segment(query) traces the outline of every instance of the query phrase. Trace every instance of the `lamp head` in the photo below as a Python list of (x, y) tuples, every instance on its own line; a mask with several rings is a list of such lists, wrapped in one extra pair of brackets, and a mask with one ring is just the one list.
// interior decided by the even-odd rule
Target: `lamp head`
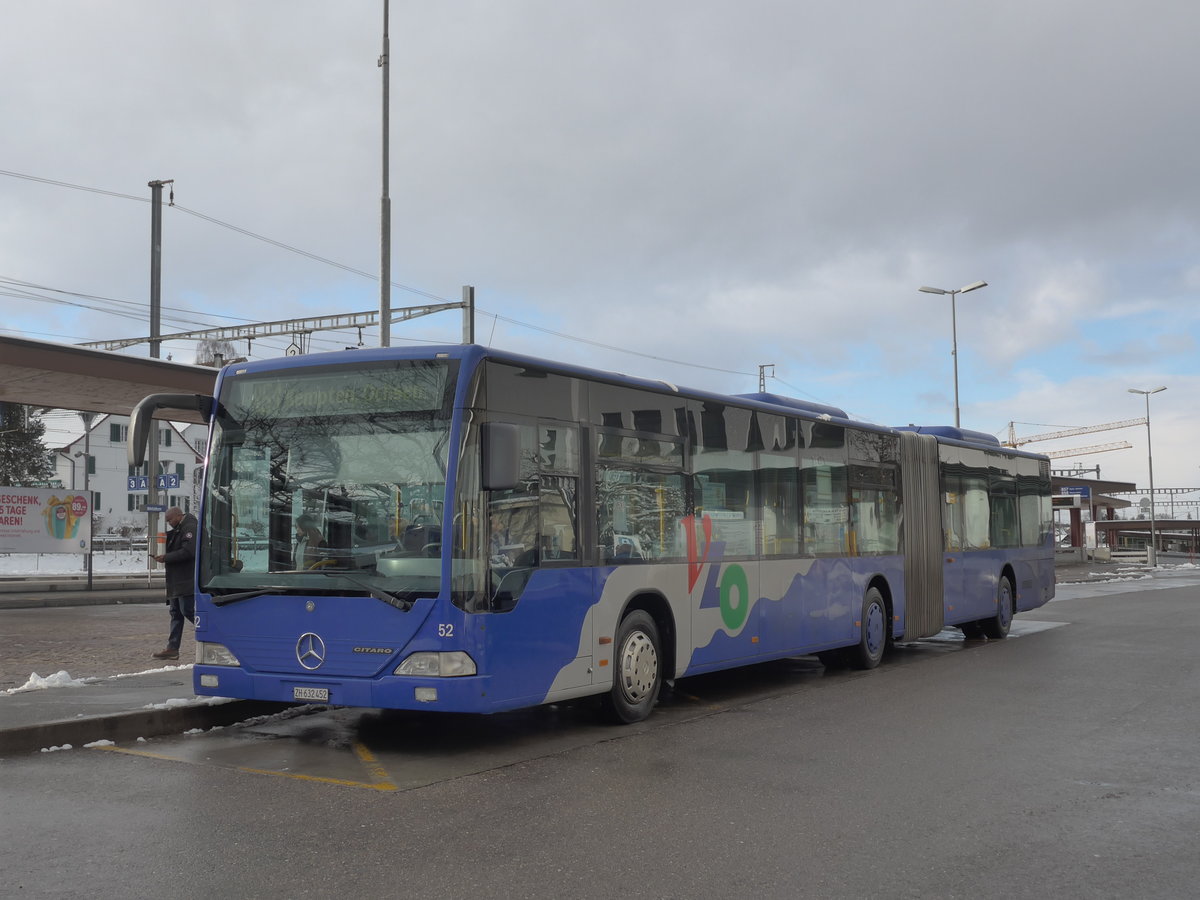
[(949, 293), (948, 291), (937, 288), (925, 286), (921, 286), (918, 291), (922, 292), (943, 295)]
[(958, 293), (965, 293), (979, 289), (987, 286), (987, 282), (983, 281), (978, 281), (960, 289)]

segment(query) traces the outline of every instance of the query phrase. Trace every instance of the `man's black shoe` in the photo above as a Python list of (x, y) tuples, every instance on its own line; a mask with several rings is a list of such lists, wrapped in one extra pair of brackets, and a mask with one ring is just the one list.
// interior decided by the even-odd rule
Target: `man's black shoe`
[(154, 653), (151, 656), (156, 659), (169, 660), (177, 660), (179, 657), (179, 653), (178, 649), (174, 649), (169, 647)]

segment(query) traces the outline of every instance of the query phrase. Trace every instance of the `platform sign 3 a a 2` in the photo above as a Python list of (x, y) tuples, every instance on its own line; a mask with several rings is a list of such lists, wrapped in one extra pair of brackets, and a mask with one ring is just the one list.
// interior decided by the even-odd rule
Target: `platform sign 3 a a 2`
[[(156, 487), (161, 490), (176, 489), (180, 488), (181, 480), (179, 474), (161, 474), (155, 477)], [(149, 490), (149, 476), (143, 475), (127, 476), (127, 489), (131, 492), (144, 492)]]

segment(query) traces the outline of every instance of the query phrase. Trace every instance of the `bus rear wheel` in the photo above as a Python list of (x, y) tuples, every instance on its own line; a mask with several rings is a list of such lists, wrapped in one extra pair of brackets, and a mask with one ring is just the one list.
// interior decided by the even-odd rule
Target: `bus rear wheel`
[(612, 720), (620, 724), (636, 723), (648, 717), (657, 700), (662, 684), (661, 658), (658, 629), (653, 618), (643, 610), (634, 610), (622, 619), (616, 638), (613, 662), (614, 683), (612, 689), (603, 699), (605, 712)]
[(879, 665), (882, 659), (887, 642), (887, 610), (881, 592), (872, 586), (866, 593), (863, 603), (859, 643), (848, 649), (850, 661), (858, 669), (872, 669)]
[(997, 589), (997, 604), (995, 616), (980, 621), (979, 625), (983, 633), (988, 639), (995, 640), (1004, 639), (1008, 634), (1013, 620), (1014, 594), (1012, 584), (1008, 577), (1001, 577)]

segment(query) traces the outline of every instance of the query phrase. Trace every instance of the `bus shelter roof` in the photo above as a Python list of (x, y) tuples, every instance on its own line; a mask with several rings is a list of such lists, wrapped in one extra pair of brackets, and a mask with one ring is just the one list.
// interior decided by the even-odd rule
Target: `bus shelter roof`
[(1089, 489), (1087, 504), (1095, 508), (1125, 509), (1133, 505), (1130, 501), (1107, 495), (1111, 493), (1128, 493), (1136, 490), (1136, 483), (1089, 478), (1062, 476), (1052, 476), (1052, 494), (1078, 493), (1078, 490), (1071, 490), (1085, 487)]
[(1136, 483), (1092, 478), (1061, 476), (1052, 476), (1052, 493), (1077, 493), (1066, 489), (1086, 487), (1090, 489), (1089, 493), (1093, 497), (1102, 494), (1135, 492), (1137, 488)]
[[(126, 355), (118, 353), (24, 338), (0, 336), (0, 401), (43, 407), (128, 415), (140, 400), (152, 393), (181, 393), (212, 394), (217, 370), (208, 367)], [(171, 418), (179, 421), (202, 422), (199, 413), (183, 413), (172, 411)]]

